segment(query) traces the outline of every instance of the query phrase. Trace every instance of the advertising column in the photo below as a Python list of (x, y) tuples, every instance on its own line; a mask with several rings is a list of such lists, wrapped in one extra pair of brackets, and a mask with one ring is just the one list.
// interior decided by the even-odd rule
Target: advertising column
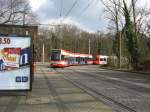
[(32, 75), (31, 69), (32, 57), (31, 42), (31, 37), (10, 37), (0, 36), (0, 91), (7, 90), (31, 90), (31, 86), (32, 80), (31, 81)]

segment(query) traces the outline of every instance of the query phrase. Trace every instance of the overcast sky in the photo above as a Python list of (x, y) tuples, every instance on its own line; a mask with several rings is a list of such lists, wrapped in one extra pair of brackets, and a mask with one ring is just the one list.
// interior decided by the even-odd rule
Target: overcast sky
[[(73, 4), (76, 0), (34, 0), (30, 0), (31, 6), (33, 10), (38, 16), (41, 23), (45, 23), (47, 24), (63, 22), (65, 23), (74, 24), (81, 28), (86, 30), (89, 31), (93, 31), (102, 30), (102, 31), (107, 29), (108, 23), (106, 19), (104, 19), (103, 7), (101, 3), (96, 0), (77, 0), (78, 1), (74, 8), (73, 8), (69, 14), (68, 16), (67, 13)], [(142, 4), (145, 5), (146, 1), (148, 1), (147, 3), (149, 7), (150, 5), (150, 0), (145, 0), (141, 0), (140, 5)], [(62, 18), (65, 17), (65, 19)]]

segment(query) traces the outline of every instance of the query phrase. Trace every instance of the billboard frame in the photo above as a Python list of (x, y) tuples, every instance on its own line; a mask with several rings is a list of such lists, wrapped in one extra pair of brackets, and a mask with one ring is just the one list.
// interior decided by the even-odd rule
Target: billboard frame
[(14, 38), (13, 37), (21, 38), (19, 37), (26, 38), (30, 38), (31, 42), (30, 49), (31, 47), (31, 58), (30, 56), (31, 61), (29, 61), (30, 70), (30, 74), (29, 77), (30, 75), (29, 89), (11, 89), (13, 90), (9, 89), (3, 90), (1, 88), (0, 93), (7, 92), (25, 92), (32, 91), (32, 84), (34, 79), (34, 75), (33, 72), (34, 74), (33, 69), (32, 67), (34, 66), (32, 66), (34, 58), (33, 53), (33, 49), (34, 51), (33, 46), (33, 40), (32, 36), (28, 35), (9, 35), (3, 34), (5, 35), (1, 34), (0, 33), (0, 38), (2, 36)]

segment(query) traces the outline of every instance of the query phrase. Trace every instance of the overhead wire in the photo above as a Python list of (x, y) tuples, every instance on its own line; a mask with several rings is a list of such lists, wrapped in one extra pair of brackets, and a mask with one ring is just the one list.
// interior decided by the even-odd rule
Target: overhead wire
[(62, 16), (63, 4), (63, 0), (61, 0), (60, 5), (60, 11), (59, 16), (61, 17)]
[[(75, 7), (79, 0), (75, 0), (73, 4), (66, 14), (65, 17), (67, 17), (71, 12), (74, 7)], [(89, 3), (85, 6), (87, 7), (83, 8), (83, 11), (82, 9), (81, 14), (85, 12), (91, 5), (93, 2), (93, 0), (89, 0)], [(61, 0), (61, 2), (60, 7), (61, 5), (59, 15), (61, 17), (62, 16), (63, 4), (63, 0)], [(53, 26), (60, 26), (62, 25), (49, 24), (33, 24), (35, 25), (39, 25), (42, 26), (40, 25)]]
[(72, 10), (75, 6), (79, 0), (75, 0), (73, 4), (66, 14), (65, 17), (66, 17), (70, 14)]
[(80, 16), (84, 16), (83, 15), (90, 7), (95, 1), (93, 0), (89, 0), (89, 2), (86, 6), (85, 9), (84, 7), (80, 14)]
[[(73, 10), (73, 8), (75, 7), (79, 0), (75, 0), (71, 7), (67, 12), (63, 18), (63, 20), (61, 20), (61, 24), (67, 16), (69, 16), (70, 13), (71, 13), (72, 10)], [(84, 14), (86, 10), (92, 5), (93, 1), (95, 1), (95, 0), (88, 0), (88, 2), (87, 2), (88, 4), (86, 5), (86, 7), (83, 8), (80, 14), (80, 16)], [(60, 1), (60, 11), (59, 12), (59, 16), (62, 17), (62, 11), (63, 11), (63, 0)], [(59, 25), (52, 25), (52, 26), (59, 26)], [(50, 25), (51, 26), (50, 24), (45, 24), (45, 25)], [(43, 24), (40, 24), (40, 25), (43, 25)], [(60, 25), (61, 26), (61, 25)]]
[(85, 8), (83, 8), (80, 14), (81, 15), (90, 7), (93, 2), (93, 0), (88, 0), (89, 3), (87, 4)]

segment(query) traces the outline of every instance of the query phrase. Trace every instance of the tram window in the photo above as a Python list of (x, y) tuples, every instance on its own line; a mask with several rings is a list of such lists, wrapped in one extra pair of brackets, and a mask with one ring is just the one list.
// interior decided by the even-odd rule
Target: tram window
[(104, 59), (102, 58), (100, 58), (100, 61), (104, 61)]
[(65, 60), (65, 59), (64, 55), (61, 55), (61, 60)]
[(106, 61), (106, 58), (104, 58), (104, 61)]
[(80, 59), (78, 56), (76, 59), (79, 63)]
[(51, 60), (58, 61), (60, 60), (60, 55), (58, 54), (52, 54), (51, 56)]
[(70, 57), (66, 55), (63, 55), (62, 60), (69, 60)]
[(85, 58), (85, 62), (86, 61), (90, 60), (90, 58)]

